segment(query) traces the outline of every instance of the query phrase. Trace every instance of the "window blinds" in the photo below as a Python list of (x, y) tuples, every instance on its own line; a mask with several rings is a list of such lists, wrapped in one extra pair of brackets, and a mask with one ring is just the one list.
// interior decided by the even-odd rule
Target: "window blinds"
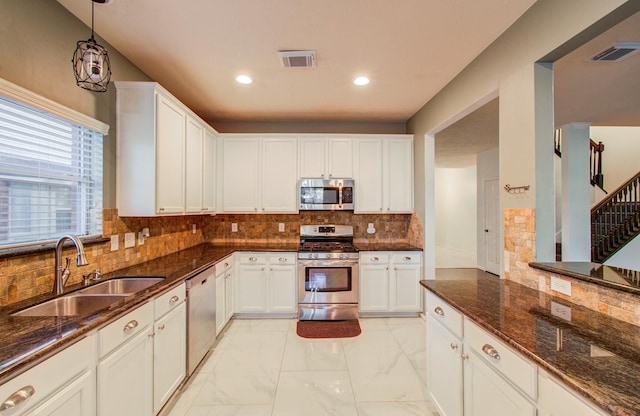
[(103, 145), (103, 134), (5, 97), (0, 97), (0, 247), (18, 245), (55, 240), (64, 234), (74, 234), (79, 236), (100, 235), (102, 231)]

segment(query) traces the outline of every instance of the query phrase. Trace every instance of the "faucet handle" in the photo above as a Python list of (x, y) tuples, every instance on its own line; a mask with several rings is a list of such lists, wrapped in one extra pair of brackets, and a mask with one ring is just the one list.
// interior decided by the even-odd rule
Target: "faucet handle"
[(100, 269), (95, 269), (95, 270), (85, 275), (83, 275), (83, 282), (85, 285), (89, 284), (89, 280), (90, 281), (92, 276), (93, 276), (93, 280), (99, 280), (101, 276)]
[(69, 269), (70, 263), (70, 259), (71, 258), (67, 257), (65, 259), (65, 269)]

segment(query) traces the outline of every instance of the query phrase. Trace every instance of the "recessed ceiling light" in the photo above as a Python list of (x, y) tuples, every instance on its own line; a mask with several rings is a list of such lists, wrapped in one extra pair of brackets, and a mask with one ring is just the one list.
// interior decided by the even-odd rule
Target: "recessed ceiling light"
[(353, 80), (353, 83), (358, 86), (363, 86), (369, 84), (370, 81), (368, 77), (364, 76), (359, 76)]
[(251, 77), (245, 74), (240, 74), (242, 75), (239, 75), (235, 78), (238, 83), (245, 84), (251, 84), (253, 81)]

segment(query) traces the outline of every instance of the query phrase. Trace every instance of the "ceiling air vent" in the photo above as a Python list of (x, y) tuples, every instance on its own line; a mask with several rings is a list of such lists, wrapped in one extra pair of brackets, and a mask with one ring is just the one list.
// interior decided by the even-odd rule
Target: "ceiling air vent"
[(636, 42), (621, 42), (615, 44), (612, 46), (590, 58), (591, 61), (604, 62), (615, 62), (620, 60), (626, 57), (640, 49), (640, 43)]
[(314, 68), (316, 65), (315, 53), (316, 54), (315, 50), (286, 50), (282, 51), (279, 51), (278, 54), (284, 67), (289, 68)]

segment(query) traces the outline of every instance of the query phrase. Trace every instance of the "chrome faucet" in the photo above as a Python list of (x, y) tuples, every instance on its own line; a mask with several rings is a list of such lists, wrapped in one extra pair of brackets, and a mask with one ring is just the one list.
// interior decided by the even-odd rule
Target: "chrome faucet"
[(62, 251), (65, 240), (69, 240), (73, 242), (76, 248), (77, 253), (76, 262), (77, 266), (87, 265), (88, 263), (82, 242), (76, 236), (70, 235), (65, 235), (60, 237), (55, 246), (55, 276), (53, 290), (53, 295), (61, 295), (64, 291), (64, 287), (70, 275), (69, 266), (69, 259), (67, 258), (66, 265), (63, 271), (62, 267)]

